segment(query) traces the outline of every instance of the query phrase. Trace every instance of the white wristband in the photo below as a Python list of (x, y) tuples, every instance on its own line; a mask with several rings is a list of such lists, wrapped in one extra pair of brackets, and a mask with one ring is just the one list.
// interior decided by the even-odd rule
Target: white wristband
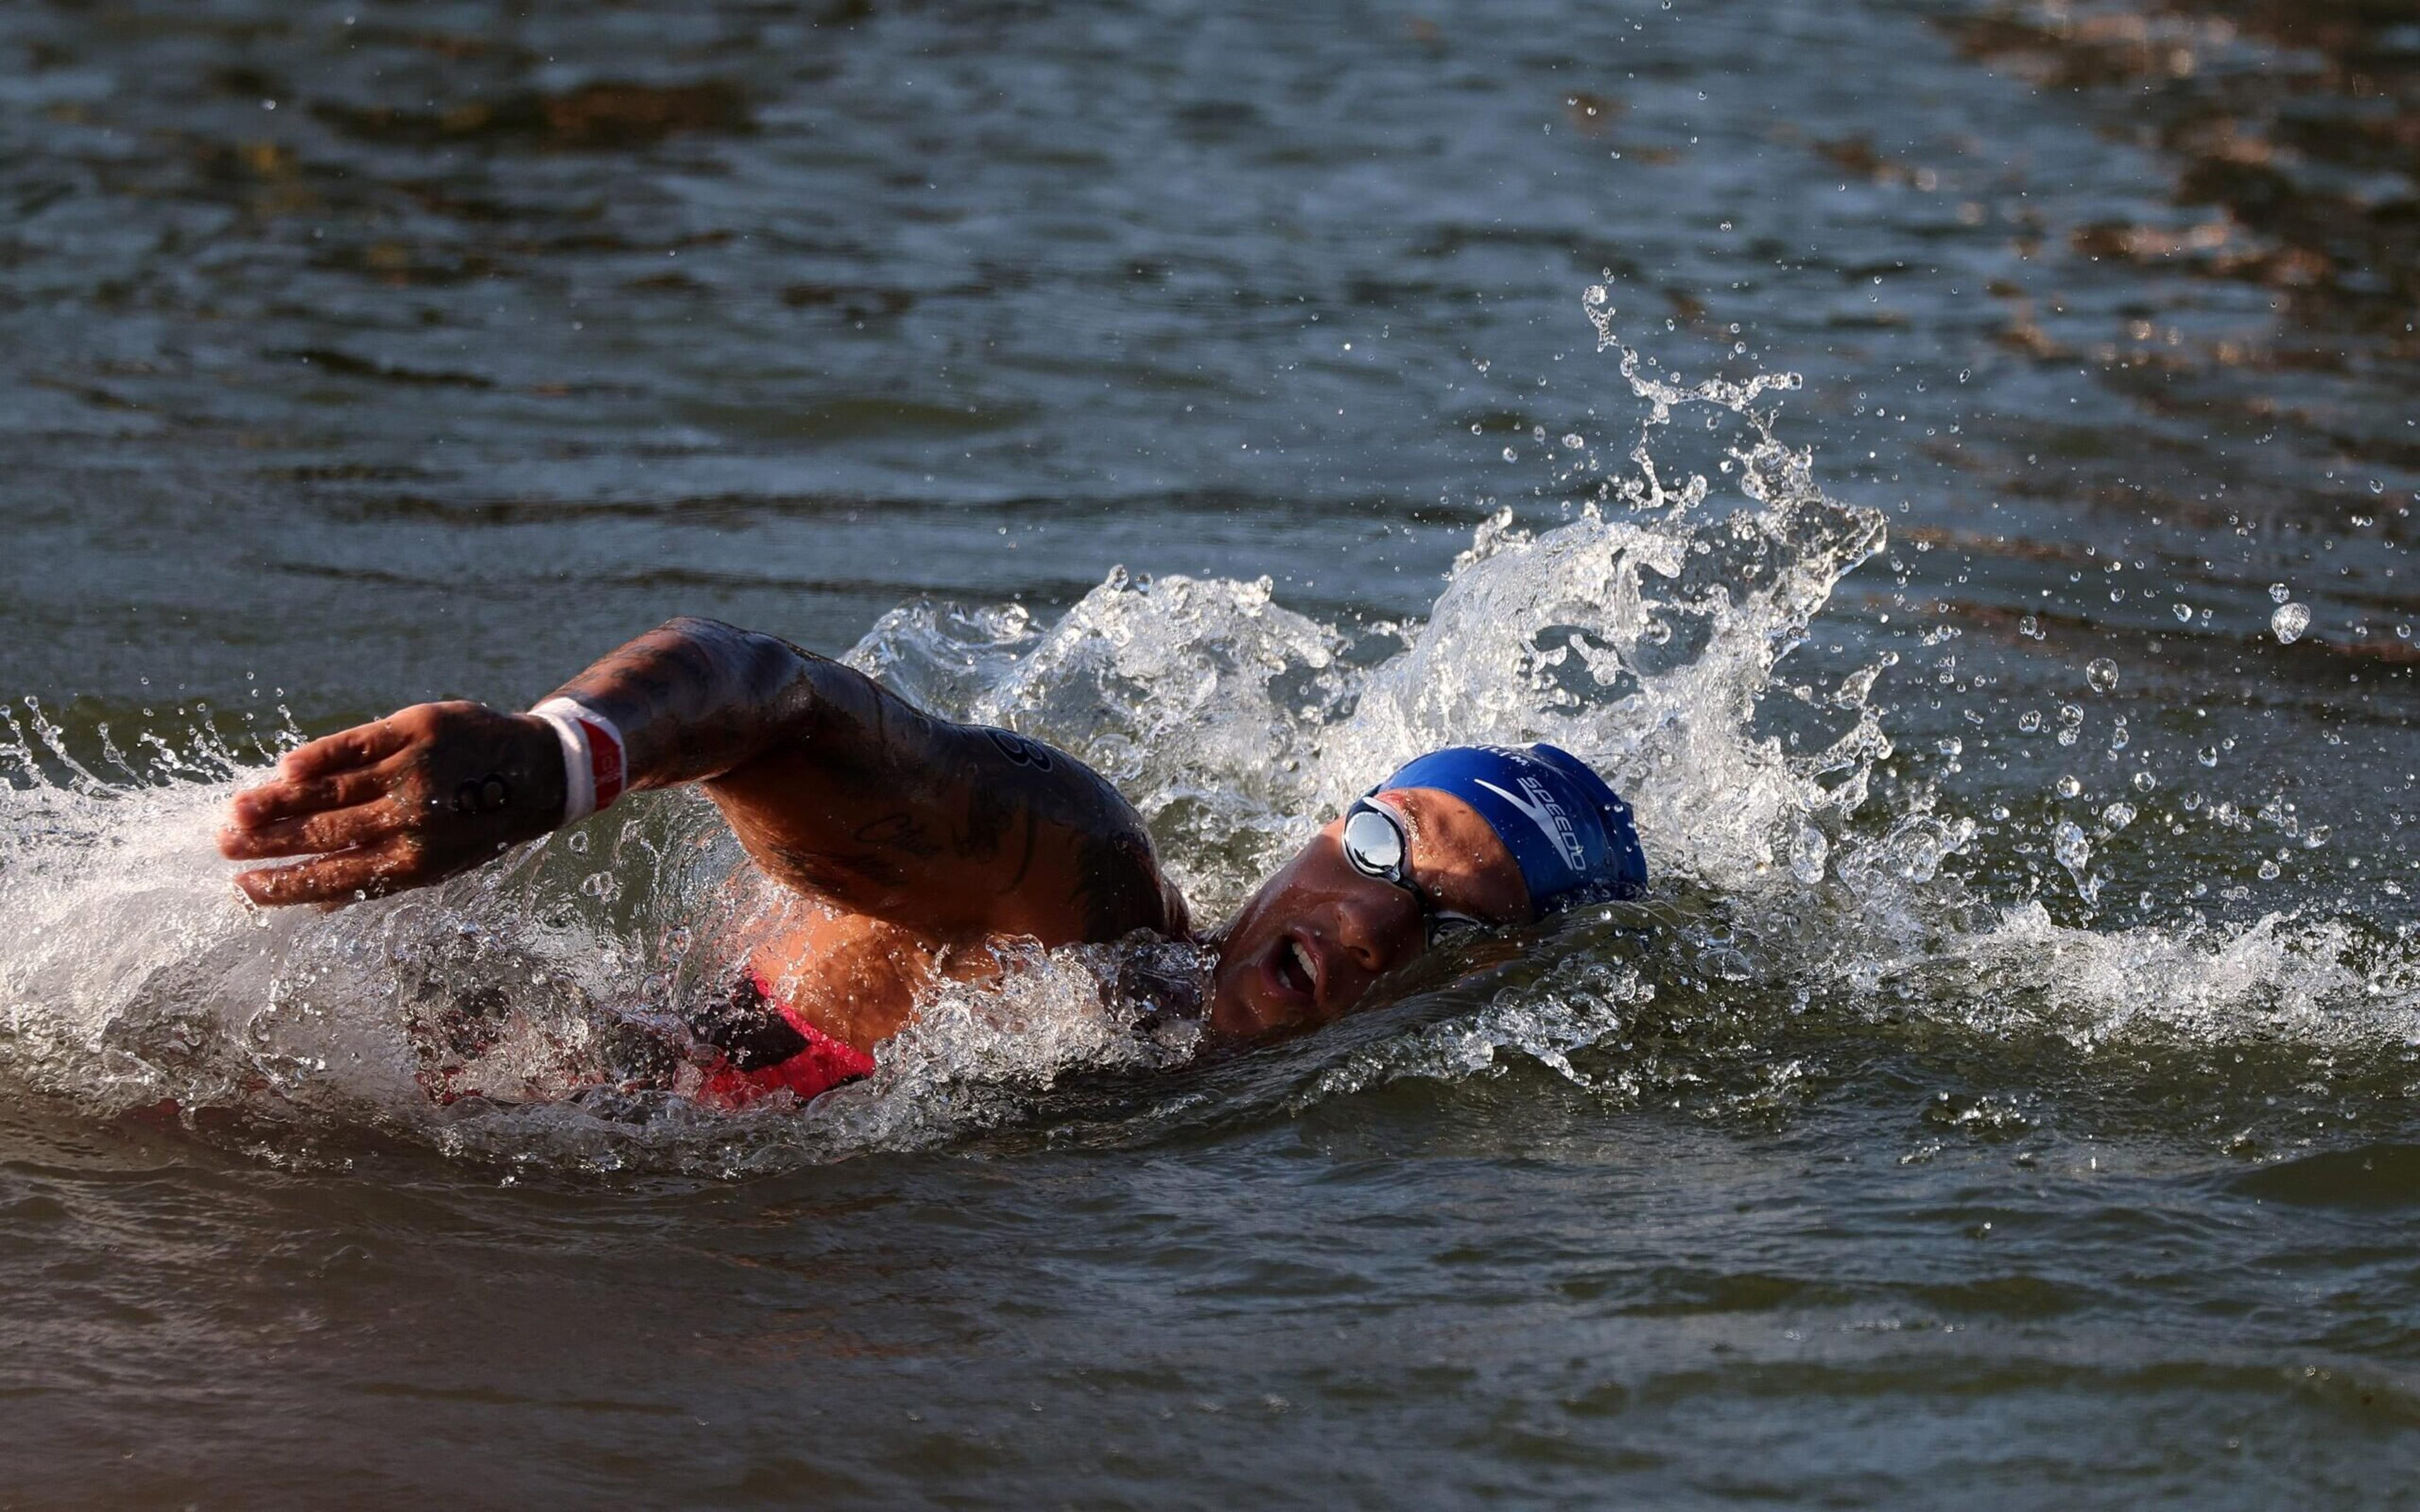
[(566, 795), (563, 825), (570, 825), (610, 806), (627, 787), (627, 756), (621, 733), (609, 718), (573, 699), (558, 697), (544, 702), (528, 712), (553, 728), (565, 756)]

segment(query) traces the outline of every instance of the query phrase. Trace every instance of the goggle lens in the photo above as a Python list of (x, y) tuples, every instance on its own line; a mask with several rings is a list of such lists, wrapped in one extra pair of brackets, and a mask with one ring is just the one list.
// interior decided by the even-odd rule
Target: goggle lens
[(1350, 814), (1343, 828), (1342, 842), (1348, 860), (1364, 874), (1400, 883), (1406, 856), (1404, 836), (1394, 822), (1373, 808), (1359, 808)]
[(1400, 821), (1388, 810), (1364, 797), (1347, 814), (1340, 843), (1347, 861), (1361, 874), (1389, 883), (1412, 896), (1420, 912), (1428, 942), (1433, 946), (1443, 938), (1466, 934), (1487, 927), (1480, 919), (1436, 907), (1410, 874), (1408, 864), (1408, 840)]

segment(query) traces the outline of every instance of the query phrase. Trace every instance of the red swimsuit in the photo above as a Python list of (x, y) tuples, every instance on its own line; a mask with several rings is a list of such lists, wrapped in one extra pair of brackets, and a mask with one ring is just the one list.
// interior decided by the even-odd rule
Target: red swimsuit
[(725, 1054), (706, 1068), (704, 1078), (691, 1097), (701, 1105), (722, 1110), (738, 1109), (784, 1088), (805, 1103), (836, 1087), (871, 1075), (876, 1064), (871, 1056), (828, 1035), (777, 997), (763, 980), (752, 971), (747, 979), (766, 1004), (805, 1041), (803, 1048), (777, 1062), (743, 1071)]

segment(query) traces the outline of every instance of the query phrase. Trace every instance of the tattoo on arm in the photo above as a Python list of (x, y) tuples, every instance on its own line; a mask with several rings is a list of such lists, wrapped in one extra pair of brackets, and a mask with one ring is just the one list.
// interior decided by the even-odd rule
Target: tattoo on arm
[[(608, 655), (556, 691), (589, 704), (613, 720), (624, 735), (633, 786), (663, 786), (714, 777), (758, 755), (830, 705), (861, 706), (871, 687), (858, 674), (783, 641), (709, 620), (687, 617), (673, 620)], [(879, 719), (882, 700), (876, 697), (870, 711)]]
[(852, 670), (778, 640), (704, 619), (675, 619), (607, 656), (559, 690), (612, 717), (624, 733), (633, 787), (703, 780), (753, 856), (783, 880), (851, 908), (939, 933), (1008, 927), (1064, 938), (1110, 939), (1140, 924), (1167, 925), (1167, 894), (1138, 816), (1098, 774), (1040, 743), (1008, 730), (963, 726), (931, 717)]
[(940, 854), (941, 846), (927, 834), (923, 824), (913, 812), (903, 810), (884, 815), (859, 827), (851, 838), (859, 843), (894, 851), (922, 860)]
[(1027, 815), (1030, 832), (1032, 810), (1030, 803), (1021, 801), (1001, 785), (975, 781), (970, 790), (964, 828), (956, 839), (955, 852), (959, 858), (969, 861), (989, 860), (998, 856), (1004, 837), (1021, 810)]
[(1026, 825), (1023, 850), (1016, 872), (1000, 888), (999, 896), (1005, 897), (1016, 892), (1023, 885), (1031, 870), (1035, 852), (1038, 821), (1031, 806), (1025, 809)]
[(1129, 930), (1159, 919), (1161, 911), (1156, 870), (1144, 846), (1133, 836), (1111, 832), (1087, 836), (1079, 847), (1078, 874), (1070, 897), (1084, 920), (1085, 939), (1099, 941), (1112, 940)]

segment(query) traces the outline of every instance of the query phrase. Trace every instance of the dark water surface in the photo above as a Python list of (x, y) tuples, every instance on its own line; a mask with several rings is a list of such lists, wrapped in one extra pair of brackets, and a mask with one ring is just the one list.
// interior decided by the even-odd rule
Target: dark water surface
[[(34, 700), (0, 837), (0, 1506), (647, 1505), (2420, 1504), (2420, 1032), (2411, 508), (2420, 478), (2420, 15), (2387, 0), (2005, 6), (1927, 0), (1318, 5), (23, 2), (0, 14), (0, 691)], [(1775, 513), (1764, 535), (1666, 513), (1627, 545), (1737, 611), (1556, 602), (1539, 552), (1474, 567), (1500, 596), (1437, 622), (1442, 687), (1501, 620), (1586, 629), (1623, 657), (1591, 751), (1641, 794), (1668, 896), (1639, 919), (1585, 924), (1299, 1046), (1137, 1077), (1041, 987), (1024, 1011), (1066, 1032), (1033, 1061), (950, 1028), (845, 1112), (733, 1120), (442, 1117), (411, 1103), (403, 1020), (507, 958), (529, 1002), (676, 990), (703, 822), (664, 801), (616, 834), (560, 841), (498, 889), (247, 930), (205, 847), (225, 769), (156, 764), (208, 726), (240, 748), (445, 695), (520, 704), (670, 613), (709, 613), (841, 652), (902, 604), (1025, 605), (980, 632), (894, 629), (902, 681), (933, 677), (1110, 767), (1205, 898), (1230, 901), (1308, 804), (1355, 785), (1375, 686), (1314, 676), (1373, 660), (1371, 625), (1426, 617), (1482, 520), (1552, 529), (1631, 461), (1644, 407), (1590, 325), (1589, 287), (1646, 374), (1804, 379), (1758, 399), (1828, 497), (1879, 515), (1887, 542), (1823, 601), (1869, 517)], [(1826, 809), (1810, 752), (1862, 711), (1887, 739), (1840, 762), (1870, 794)], [(1558, 731), (1554, 687), (1469, 672), (1505, 731)], [(1690, 409), (1647, 439), (1667, 476), (1711, 468)], [(1081, 600), (1094, 661), (1034, 652), (1032, 632)], [(1116, 565), (1193, 586), (1094, 589)]]

